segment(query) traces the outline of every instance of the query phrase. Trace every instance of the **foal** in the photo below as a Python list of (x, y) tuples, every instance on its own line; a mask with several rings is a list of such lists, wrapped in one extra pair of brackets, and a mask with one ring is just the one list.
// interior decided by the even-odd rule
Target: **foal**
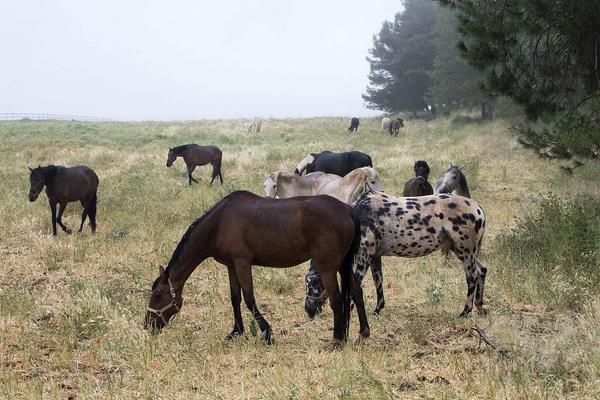
[(169, 149), (166, 165), (169, 168), (178, 157), (182, 157), (187, 167), (189, 182), (189, 186), (193, 182), (198, 183), (198, 181), (191, 176), (196, 166), (202, 166), (210, 163), (213, 166), (212, 177), (210, 184), (211, 186), (217, 175), (220, 179), (221, 184), (223, 184), (223, 180), (221, 170), (222, 153), (220, 149), (215, 146), (200, 146), (196, 144), (188, 144)]
[[(352, 214), (350, 207), (329, 196), (299, 197), (278, 200), (260, 197), (245, 191), (236, 191), (227, 196), (190, 226), (177, 246), (166, 269), (161, 267), (159, 276), (152, 286), (152, 292), (144, 323), (145, 328), (162, 329), (182, 306), (182, 291), (186, 281), (200, 263), (210, 257), (228, 267), (231, 299), (234, 317), (234, 328), (226, 338), (230, 339), (243, 334), (244, 328), (240, 309), (241, 291), (245, 302), (259, 326), (265, 340), (270, 344), (272, 336), (271, 327), (257, 308), (253, 290), (252, 265), (280, 268), (293, 267), (311, 258), (322, 276), (334, 316), (334, 340), (344, 341), (347, 336), (350, 313), (350, 296), (356, 305), (360, 324), (360, 334), (364, 337), (370, 336), (361, 288), (355, 284), (352, 266), (354, 257), (360, 237), (360, 228)], [(337, 272), (341, 275), (341, 294), (338, 288)]]
[(434, 194), (447, 193), (451, 193), (470, 198), (471, 197), (466, 177), (462, 171), (462, 168), (451, 164), (450, 165), (444, 175), (437, 180), (434, 187)]
[[(45, 185), (46, 187), (46, 193), (49, 201), (51, 212), (53, 235), (57, 235), (56, 223), (58, 223), (62, 230), (68, 234), (72, 231), (62, 223), (62, 215), (68, 203), (75, 201), (80, 201), (83, 207), (82, 217), (79, 232), (82, 231), (83, 225), (87, 216), (89, 216), (92, 233), (96, 231), (96, 216), (97, 188), (100, 181), (94, 171), (85, 166), (78, 166), (70, 168), (59, 166), (49, 165), (49, 166), (30, 169), (30, 189), (28, 195), (30, 202), (34, 202)], [(58, 216), (56, 213), (56, 205), (59, 204)]]

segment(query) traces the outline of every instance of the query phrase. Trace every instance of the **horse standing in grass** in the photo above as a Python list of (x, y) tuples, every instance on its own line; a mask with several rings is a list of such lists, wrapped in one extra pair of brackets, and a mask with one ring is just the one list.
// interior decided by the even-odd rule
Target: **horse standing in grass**
[[(51, 212), (53, 235), (57, 235), (56, 223), (65, 232), (70, 235), (71, 231), (62, 221), (62, 216), (68, 203), (76, 201), (80, 201), (83, 208), (79, 232), (82, 231), (85, 220), (89, 216), (92, 233), (96, 231), (96, 217), (97, 189), (99, 180), (95, 172), (86, 166), (79, 166), (68, 168), (61, 166), (48, 165), (49, 166), (30, 169), (30, 189), (28, 195), (30, 202), (34, 202), (45, 185), (47, 197), (49, 201)], [(56, 212), (57, 203), (59, 206), (58, 215)]]
[[(300, 176), (293, 174), (277, 172), (269, 174), (265, 177), (265, 188), (266, 196), (274, 198), (276, 194), (279, 198), (286, 198), (305, 195), (310, 196), (325, 194), (329, 195), (347, 204), (351, 203), (358, 199), (364, 192), (371, 190), (383, 190), (379, 175), (375, 169), (368, 167), (363, 167), (354, 170), (342, 178), (336, 175), (317, 172), (311, 173), (304, 176)], [(322, 174), (311, 181), (307, 179), (314, 174)], [(307, 184), (302, 185), (305, 180)]]
[(381, 129), (385, 131), (388, 131), (391, 123), (391, 119), (387, 117), (384, 117), (381, 122)]
[(306, 174), (317, 171), (321, 171), (325, 173), (334, 174), (342, 177), (354, 170), (361, 167), (373, 167), (372, 161), (370, 156), (364, 153), (356, 151), (343, 152), (339, 153), (334, 153), (330, 151), (324, 151), (320, 153), (311, 153), (299, 163), (294, 172), (295, 174), (300, 175), (306, 170)]
[[(369, 192), (361, 197), (353, 206), (353, 213), (360, 219), (361, 233), (361, 243), (356, 257), (355, 278), (360, 285), (370, 264), (377, 291), (377, 305), (373, 313), (379, 313), (384, 306), (383, 283), (380, 261), (380, 256), (422, 257), (440, 249), (445, 252), (452, 251), (463, 264), (468, 289), (464, 308), (460, 316), (465, 317), (472, 311), (474, 299), (475, 305), (480, 313), (484, 313), (483, 304), (483, 294), (487, 270), (478, 259), (486, 223), (483, 211), (479, 205), (472, 200), (458, 195), (446, 194), (418, 197), (394, 197), (381, 192)], [(309, 315), (317, 313), (325, 300), (326, 296), (319, 281), (308, 279), (311, 272), (307, 273), (308, 294), (305, 304), (305, 309)]]
[(428, 176), (430, 172), (430, 169), (426, 161), (419, 160), (415, 162), (414, 167), (415, 177), (407, 181), (404, 187), (403, 196), (408, 197), (431, 195), (433, 194), (433, 189), (431, 185), (428, 181)]
[(198, 181), (191, 176), (196, 166), (202, 166), (210, 163), (213, 166), (212, 177), (210, 184), (211, 185), (216, 177), (219, 177), (221, 184), (223, 184), (223, 180), (221, 170), (222, 153), (220, 149), (215, 146), (200, 146), (196, 144), (187, 144), (169, 149), (166, 165), (169, 168), (178, 157), (182, 157), (187, 167), (189, 181), (189, 185), (191, 185), (192, 181), (198, 183)]
[[(361, 288), (355, 283), (352, 267), (354, 257), (360, 237), (360, 228), (349, 206), (329, 196), (301, 197), (277, 200), (265, 198), (243, 191), (236, 191), (224, 198), (190, 226), (177, 246), (166, 269), (161, 267), (157, 278), (153, 284), (144, 324), (145, 328), (162, 329), (182, 306), (182, 291), (185, 283), (196, 267), (209, 256), (228, 267), (231, 299), (234, 317), (234, 328), (225, 339), (231, 339), (243, 334), (244, 328), (240, 309), (241, 295), (261, 330), (262, 336), (269, 344), (272, 338), (271, 327), (257, 308), (253, 292), (252, 265), (281, 268), (292, 267), (311, 258), (322, 277), (334, 316), (334, 340), (344, 341), (347, 337), (350, 314), (350, 297), (356, 305), (360, 323), (360, 334), (364, 337), (370, 336)], [(337, 272), (341, 275), (341, 293), (338, 287)]]
[(390, 135), (398, 136), (399, 128), (404, 127), (402, 118), (392, 119), (389, 125), (389, 131)]
[(360, 121), (359, 123), (359, 118), (355, 117), (354, 116), (351, 120), (351, 123), (349, 128), (348, 129), (349, 132), (356, 132), (357, 134)]
[(300, 196), (312, 196), (318, 194), (320, 189), (325, 185), (333, 181), (341, 180), (341, 177), (333, 174), (326, 174), (319, 171), (310, 173), (304, 176), (301, 176), (283, 171), (276, 171), (265, 174), (264, 187), (266, 197), (275, 198), (286, 198)]
[(434, 189), (434, 194), (447, 193), (451, 193), (470, 198), (471, 197), (466, 178), (460, 167), (451, 164), (443, 176), (438, 179), (435, 184)]

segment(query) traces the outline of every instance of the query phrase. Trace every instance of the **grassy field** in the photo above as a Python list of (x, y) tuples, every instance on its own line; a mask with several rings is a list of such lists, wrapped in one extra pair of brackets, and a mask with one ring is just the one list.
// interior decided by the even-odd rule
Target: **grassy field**
[[(502, 119), (490, 123), (454, 124), (448, 119), (408, 122), (397, 139), (378, 131), (379, 121), (363, 119), (359, 135), (347, 134), (347, 117), (291, 120), (265, 120), (261, 134), (248, 134), (242, 120), (177, 123), (125, 123), (13, 122), (0, 124), (0, 253), (2, 260), (0, 279), (0, 398), (181, 398), (263, 399), (496, 398), (600, 398), (600, 303), (593, 297), (576, 311), (544, 293), (527, 272), (506, 268), (506, 249), (516, 237), (507, 236), (520, 218), (537, 209), (542, 194), (552, 191), (558, 198), (599, 198), (598, 166), (584, 166), (568, 176), (556, 162), (540, 159), (520, 147)], [(370, 317), (371, 338), (358, 344), (356, 314), (351, 324), (352, 342), (339, 351), (331, 349), (332, 319), (330, 308), (312, 322), (303, 314), (305, 264), (288, 270), (254, 269), (255, 292), (259, 306), (274, 329), (275, 345), (266, 346), (250, 332), (250, 315), (244, 308), (247, 336), (230, 344), (223, 339), (233, 325), (226, 268), (209, 259), (199, 266), (186, 285), (183, 310), (161, 335), (151, 337), (142, 327), (149, 287), (161, 263), (165, 265), (186, 228), (208, 208), (232, 190), (244, 189), (263, 194), (263, 173), (279, 169), (290, 170), (309, 152), (324, 150), (361, 150), (371, 155), (387, 192), (399, 195), (416, 159), (427, 159), (435, 179), (452, 163), (464, 166), (473, 196), (486, 211), (488, 225), (482, 257), (489, 270), (485, 296), (489, 315), (458, 319), (467, 286), (459, 261), (438, 254), (416, 259), (384, 258), (386, 307), (380, 317)], [(27, 201), (29, 166), (52, 164), (88, 165), (99, 174), (98, 232), (92, 236), (88, 225), (81, 234), (51, 236), (51, 222), (45, 194), (34, 203)], [(191, 142), (218, 145), (224, 152), (223, 173), (226, 184), (209, 187), (210, 166), (195, 171), (201, 182), (189, 188), (182, 160), (166, 169), (167, 147)], [(503, 357), (480, 341), (472, 328), (479, 325), (510, 357)], [(62, 219), (70, 228), (78, 227), (81, 207), (73, 202)], [(375, 307), (373, 283), (369, 275), (364, 282), (368, 309)]]

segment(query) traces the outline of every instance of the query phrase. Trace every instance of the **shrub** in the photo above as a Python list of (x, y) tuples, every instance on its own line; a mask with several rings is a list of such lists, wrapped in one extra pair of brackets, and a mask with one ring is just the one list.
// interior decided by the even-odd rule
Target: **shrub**
[[(519, 218), (515, 227), (507, 233), (499, 235), (496, 248), (499, 258), (504, 263), (498, 266), (498, 271), (506, 287), (521, 295), (536, 296), (546, 301), (550, 305), (580, 312), (589, 301), (591, 296), (600, 292), (600, 200), (588, 198), (576, 198), (572, 200), (561, 200), (556, 195), (550, 194), (541, 198), (537, 209)], [(531, 288), (535, 293), (525, 293)]]

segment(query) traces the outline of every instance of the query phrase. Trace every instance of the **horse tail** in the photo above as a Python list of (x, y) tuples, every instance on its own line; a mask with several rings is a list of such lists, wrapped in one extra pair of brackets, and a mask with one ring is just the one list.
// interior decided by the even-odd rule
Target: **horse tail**
[(86, 205), (86, 214), (88, 215), (92, 229), (92, 231), (95, 231), (96, 227), (96, 222), (97, 200), (97, 194), (95, 191), (92, 196)]
[(221, 184), (223, 183), (223, 179), (221, 169), (221, 165), (222, 159), (220, 154), (219, 157), (212, 163), (213, 167), (212, 177), (213, 181), (217, 176), (220, 178)]
[(353, 268), (356, 255), (358, 251), (361, 238), (361, 230), (360, 221), (358, 217), (353, 214), (351, 216), (354, 223), (354, 234), (352, 242), (343, 260), (340, 271), (341, 279), (341, 292), (343, 304), (343, 316), (344, 338), (348, 338), (351, 315), (351, 297), (352, 281), (354, 278), (354, 273)]
[(367, 156), (368, 162), (368, 166), (372, 168), (373, 166), (372, 160), (370, 156), (368, 154)]

